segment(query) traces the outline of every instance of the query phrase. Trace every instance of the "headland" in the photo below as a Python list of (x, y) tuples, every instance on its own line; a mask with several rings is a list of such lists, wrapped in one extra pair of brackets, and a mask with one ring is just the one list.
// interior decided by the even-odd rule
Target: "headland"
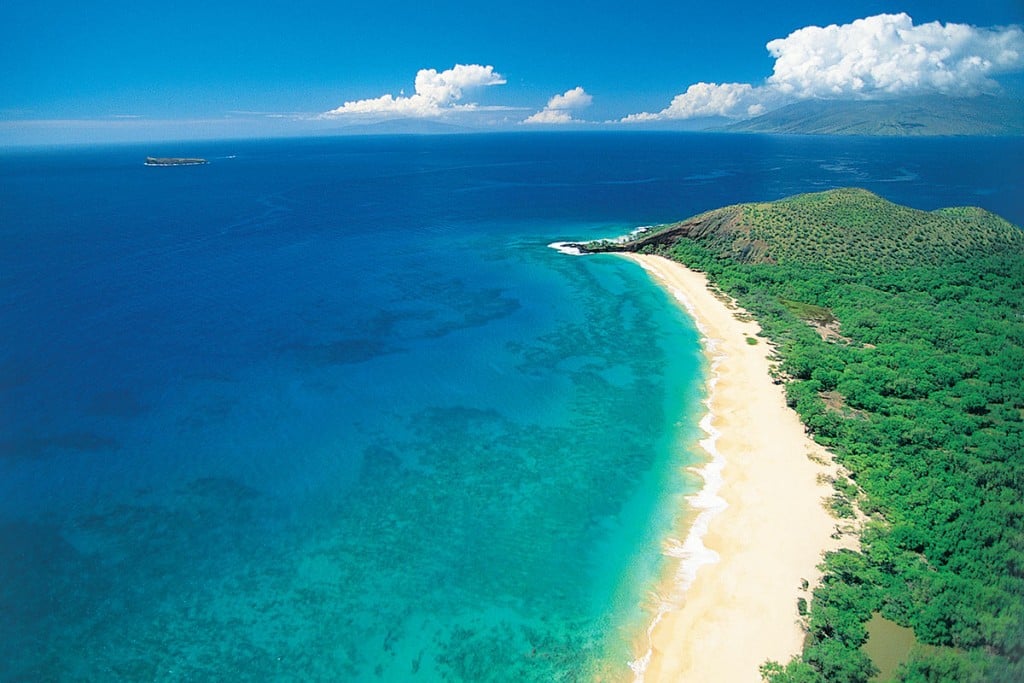
[[(1019, 349), (1024, 253), (1024, 231), (984, 208), (964, 206), (927, 211), (895, 204), (861, 188), (842, 188), (777, 200), (724, 207), (628, 239), (556, 245), (567, 253), (618, 252), (636, 259), (683, 302), (702, 331), (711, 368), (705, 446), (714, 465), (704, 472), (720, 489), (695, 495), (683, 544), (667, 543), (666, 554), (682, 561), (656, 597), (660, 607), (634, 666), (646, 681), (754, 681), (831, 680), (870, 680), (877, 670), (864, 646), (872, 635), (866, 625), (874, 614), (913, 631), (918, 642), (929, 645), (906, 652), (908, 679), (937, 671), (957, 671), (956, 680), (1020, 680), (1019, 633), (1012, 625), (1024, 591), (1013, 555), (997, 540), (1021, 535), (1006, 502), (1019, 500), (1020, 463), (1006, 457), (1019, 442), (1022, 356)], [(737, 297), (778, 344), (777, 359), (752, 320), (717, 287)], [(826, 496), (834, 521), (821, 509)], [(705, 505), (722, 511), (709, 519)], [(990, 539), (974, 544), (949, 539)]]

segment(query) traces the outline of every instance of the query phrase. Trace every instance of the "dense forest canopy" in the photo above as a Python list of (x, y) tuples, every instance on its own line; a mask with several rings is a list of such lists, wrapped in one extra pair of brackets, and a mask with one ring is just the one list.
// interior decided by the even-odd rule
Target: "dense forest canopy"
[(913, 629), (920, 644), (896, 675), (899, 681), (1024, 681), (1024, 266), (1024, 231), (977, 207), (926, 212), (896, 205), (864, 190), (844, 189), (716, 210), (647, 234), (630, 244), (598, 247), (659, 252), (705, 273), (760, 321), (764, 333), (776, 346), (787, 398), (816, 440), (829, 447), (853, 479), (837, 481), (837, 513), (851, 515), (854, 503), (866, 516), (859, 552), (843, 551), (827, 555), (825, 579), (815, 592), (807, 622), (808, 635), (802, 656), (786, 664), (771, 663), (762, 670), (768, 680), (837, 683), (869, 680), (876, 668), (861, 648), (867, 636), (865, 623), (874, 612)]

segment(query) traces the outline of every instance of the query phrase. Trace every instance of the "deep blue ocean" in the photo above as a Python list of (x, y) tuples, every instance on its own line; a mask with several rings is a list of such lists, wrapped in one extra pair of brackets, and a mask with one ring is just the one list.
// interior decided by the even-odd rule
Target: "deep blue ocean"
[[(0, 680), (559, 681), (625, 679), (655, 601), (650, 591), (666, 570), (661, 542), (677, 528), (683, 497), (698, 484), (684, 469), (693, 462), (704, 370), (693, 325), (639, 267), (613, 256), (570, 257), (545, 247), (555, 240), (612, 236), (724, 205), (854, 185), (923, 210), (971, 203), (1023, 224), (1022, 139), (873, 139), (653, 133), (531, 134), (208, 142), (0, 151)], [(205, 156), (206, 166), (153, 168), (141, 164), (146, 156)]]

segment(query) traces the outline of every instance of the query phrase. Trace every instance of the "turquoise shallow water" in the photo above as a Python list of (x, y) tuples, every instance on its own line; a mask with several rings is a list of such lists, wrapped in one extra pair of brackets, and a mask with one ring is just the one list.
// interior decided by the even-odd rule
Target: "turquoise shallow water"
[[(605, 236), (724, 204), (857, 181), (892, 198), (916, 195), (921, 206), (988, 202), (1014, 219), (1020, 196), (999, 165), (1015, 156), (1014, 146), (960, 147), (958, 141), (882, 148), (851, 140), (840, 146), (746, 137), (551, 135), (219, 143), (158, 150), (124, 147), (14, 153), (0, 157), (0, 642), (0, 680), (580, 680), (627, 677), (633, 643), (650, 617), (641, 607), (662, 567), (660, 549), (690, 482), (683, 480), (700, 400), (697, 338), (688, 320), (639, 267), (614, 257), (573, 258), (545, 247), (556, 239)], [(208, 167), (144, 168), (141, 160), (151, 154), (210, 157)], [(935, 161), (954, 154), (966, 160), (956, 173)]]

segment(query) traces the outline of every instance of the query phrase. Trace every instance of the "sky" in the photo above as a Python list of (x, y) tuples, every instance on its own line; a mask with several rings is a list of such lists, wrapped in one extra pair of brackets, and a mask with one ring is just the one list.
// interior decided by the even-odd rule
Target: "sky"
[(511, 3), (392, 0), (369, 2), (179, 0), (175, 2), (35, 0), (0, 4), (0, 145), (294, 135), (344, 132), (382, 121), (411, 120), (425, 126), (479, 129), (540, 129), (566, 125), (620, 127), (687, 122), (710, 116), (743, 119), (804, 98), (867, 99), (937, 93), (948, 95), (1020, 94), (1024, 88), (1024, 0), (829, 1), (789, 0), (642, 1), (635, 6), (608, 0), (521, 0)]

